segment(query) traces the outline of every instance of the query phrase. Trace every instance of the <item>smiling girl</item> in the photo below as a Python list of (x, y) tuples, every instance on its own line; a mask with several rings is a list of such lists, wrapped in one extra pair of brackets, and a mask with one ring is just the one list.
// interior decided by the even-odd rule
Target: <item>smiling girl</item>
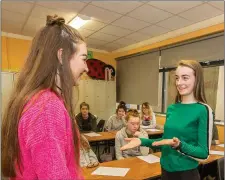
[(212, 110), (206, 103), (204, 87), (203, 69), (197, 61), (191, 60), (181, 60), (178, 64), (176, 71), (176, 81), (177, 95), (175, 100), (175, 104), (170, 105), (167, 109), (166, 122), (164, 128), (164, 133), (162, 138), (158, 139), (132, 138), (125, 139), (130, 142), (120, 149), (123, 150), (139, 146), (145, 146), (150, 147), (157, 146), (161, 146), (162, 153), (160, 162), (162, 169), (162, 180), (200, 180), (198, 169), (198, 161), (204, 160), (208, 158), (212, 137), (213, 117)]

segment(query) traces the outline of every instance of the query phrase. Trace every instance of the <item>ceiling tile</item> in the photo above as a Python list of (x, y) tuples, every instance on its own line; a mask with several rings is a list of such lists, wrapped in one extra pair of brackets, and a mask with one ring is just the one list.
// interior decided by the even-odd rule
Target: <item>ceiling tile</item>
[(149, 4), (154, 6), (156, 7), (172, 13), (174, 14), (178, 14), (179, 13), (187, 10), (203, 3), (202, 1), (153, 1), (149, 2)]
[(13, 12), (6, 10), (2, 10), (2, 15), (1, 13), (2, 17), (1, 15), (2, 22), (7, 21), (11, 22), (10, 23), (12, 22), (18, 24), (22, 24), (22, 25), (24, 24), (26, 20), (26, 16), (22, 14)]
[(104, 34), (104, 33), (97, 32), (93, 34), (89, 37), (92, 38), (97, 39), (109, 42), (113, 41), (117, 39), (118, 39), (118, 37), (113, 35)]
[(42, 6), (36, 5), (33, 10), (31, 14), (31, 17), (46, 19), (47, 15), (52, 15), (52, 16), (56, 14), (61, 17), (65, 18), (66, 23), (72, 19), (77, 15), (74, 11), (74, 13), (69, 12), (61, 11), (54, 9), (50, 9)]
[(164, 28), (154, 25), (152, 25), (152, 26), (144, 28), (144, 29), (139, 30), (139, 32), (150, 35), (151, 36), (155, 36), (166, 33), (167, 32), (171, 30)]
[(25, 29), (22, 31), (22, 35), (27, 36), (34, 37), (36, 34), (36, 30), (32, 29)]
[(173, 16), (173, 17), (167, 19), (156, 24), (157, 25), (158, 25), (165, 28), (172, 30), (179, 29), (186, 26), (193, 24), (192, 22), (185, 19), (177, 16)]
[(73, 12), (73, 13), (76, 12), (76, 13), (83, 9), (86, 4), (86, 3), (78, 1), (37, 1), (37, 4), (42, 6), (45, 7), (53, 9), (57, 9), (66, 11)]
[(132, 39), (124, 38), (125, 37), (121, 38), (113, 42), (114, 43), (120, 44), (121, 45), (126, 46), (137, 43), (138, 42)]
[(91, 3), (96, 6), (109, 10), (122, 14), (125, 14), (142, 5), (143, 3), (139, 1), (92, 1)]
[(96, 39), (91, 38), (87, 38), (87, 44), (90, 45), (88, 44), (96, 45), (100, 46), (105, 44), (109, 42), (105, 41), (104, 41)]
[(133, 18), (127, 16), (123, 16), (123, 17), (119, 19), (112, 23), (114, 25), (128, 29), (132, 30), (136, 30), (134, 31), (141, 29), (150, 25), (151, 24), (138, 20), (137, 20)]
[(82, 27), (82, 28), (90, 30), (96, 31), (104, 27), (105, 26), (107, 25), (103, 23), (95, 20), (91, 20), (88, 22), (83, 26)]
[(155, 23), (165, 19), (172, 16), (172, 14), (156, 8), (147, 4), (145, 5), (144, 5), (127, 14), (127, 16), (128, 16), (141, 20), (151, 23)]
[(20, 1), (2, 1), (1, 6), (1, 8), (12, 12), (20, 13), (24, 15), (28, 15), (32, 9), (33, 6), (35, 6), (31, 3)]
[(115, 43), (108, 43), (110, 44), (106, 44), (100, 47), (100, 48), (105, 50), (108, 51), (113, 51), (118, 49), (124, 47), (123, 45)]
[(206, 4), (203, 4), (199, 6), (193, 8), (189, 10), (179, 14), (179, 16), (181, 16), (194, 22), (197, 22), (205, 20), (222, 14), (224, 13), (222, 11), (217, 9), (218, 8), (213, 7), (208, 4), (204, 3)]
[(2, 21), (1, 23), (1, 27), (3, 32), (18, 34), (21, 34), (22, 24), (20, 23), (14, 23), (11, 21)]
[(46, 20), (44, 19), (39, 18), (29, 17), (24, 27), (24, 31), (28, 32), (29, 31), (30, 33), (30, 30), (37, 32), (38, 30), (45, 26), (46, 22)]
[(113, 35), (120, 37), (125, 36), (131, 33), (132, 31), (130, 30), (115, 26), (111, 25), (107, 25), (107, 26), (103, 28), (100, 30), (98, 31), (100, 32)]
[(97, 7), (92, 5), (89, 5), (87, 6), (79, 13), (85, 15), (98, 20), (106, 23), (109, 23), (119, 18), (120, 16), (121, 18), (121, 15), (117, 13), (106, 10), (102, 8)]
[(132, 39), (138, 42), (146, 40), (150, 38), (150, 36), (148, 35), (137, 32), (135, 32), (127, 36), (126, 37), (126, 38), (131, 39)]
[(87, 37), (95, 32), (95, 31), (90, 30), (81, 28), (79, 29), (78, 30), (82, 36)]
[(223, 11), (224, 11), (224, 1), (213, 1), (209, 2), (209, 4)]

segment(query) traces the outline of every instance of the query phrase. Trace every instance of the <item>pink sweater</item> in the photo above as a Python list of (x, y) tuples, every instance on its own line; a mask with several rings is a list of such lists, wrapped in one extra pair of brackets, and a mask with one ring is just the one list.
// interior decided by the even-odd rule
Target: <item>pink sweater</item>
[(53, 180), (59, 179), (63, 180), (74, 179), (83, 179), (81, 172), (75, 164), (75, 158), (73, 142), (72, 129), (70, 118), (68, 113), (64, 105), (62, 100), (54, 93), (49, 90), (45, 90), (38, 94), (38, 98), (32, 98), (27, 104), (24, 109), (24, 113), (23, 113), (19, 123), (18, 133), (21, 155), (21, 162), (20, 166), (21, 172), (17, 169), (17, 177), (12, 179), (30, 179), (28, 180), (37, 179), (55, 179)]

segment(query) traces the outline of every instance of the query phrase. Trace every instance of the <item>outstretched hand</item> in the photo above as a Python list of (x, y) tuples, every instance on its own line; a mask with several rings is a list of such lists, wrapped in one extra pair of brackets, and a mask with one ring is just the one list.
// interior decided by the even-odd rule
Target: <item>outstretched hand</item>
[(121, 151), (133, 148), (141, 145), (141, 142), (139, 138), (125, 138), (125, 142), (126, 141), (129, 143), (125, 145), (120, 148)]
[(169, 145), (175, 148), (178, 147), (180, 142), (178, 138), (174, 137), (173, 139), (165, 139), (158, 141), (153, 142), (152, 145), (153, 146), (154, 146)]

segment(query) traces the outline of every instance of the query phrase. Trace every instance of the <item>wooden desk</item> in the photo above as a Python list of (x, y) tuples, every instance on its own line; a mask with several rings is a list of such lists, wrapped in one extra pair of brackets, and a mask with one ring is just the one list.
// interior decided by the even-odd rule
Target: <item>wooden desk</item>
[[(203, 164), (207, 164), (222, 158), (224, 158), (224, 156), (220, 155), (216, 155), (212, 154), (214, 155), (210, 155), (208, 159), (204, 162), (200, 163)], [(219, 151), (224, 151), (224, 149), (225, 148), (221, 147), (215, 145), (212, 145), (210, 149), (210, 150)]]
[(97, 133), (101, 135), (102, 136), (97, 136), (91, 137), (84, 134), (85, 138), (86, 137), (89, 142), (100, 141), (106, 141), (115, 139), (115, 134), (108, 132), (99, 132)]
[(164, 132), (164, 130), (160, 130), (158, 131), (145, 131), (149, 134), (148, 135), (154, 136), (155, 135), (162, 135)]
[[(156, 177), (161, 176), (161, 168), (160, 163), (156, 163), (150, 164), (136, 157), (131, 157), (133, 158), (128, 158), (124, 159), (101, 163), (100, 164), (98, 167), (90, 168), (82, 168), (83, 173), (84, 177), (85, 180), (105, 179), (107, 180), (111, 179), (112, 180), (118, 179), (133, 180), (139, 180)], [(105, 176), (95, 175), (91, 175), (92, 172), (96, 170), (99, 166), (106, 167), (113, 167), (130, 168), (130, 169), (124, 177), (112, 176)], [(153, 154), (159, 157), (160, 155), (160, 153), (155, 153)]]

